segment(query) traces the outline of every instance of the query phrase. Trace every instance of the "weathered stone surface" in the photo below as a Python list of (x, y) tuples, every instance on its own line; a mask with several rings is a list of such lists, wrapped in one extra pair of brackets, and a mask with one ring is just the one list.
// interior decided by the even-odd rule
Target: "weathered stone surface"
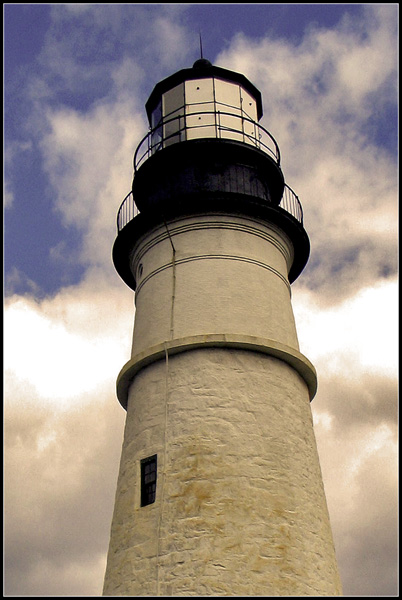
[[(105, 595), (336, 595), (341, 593), (312, 423), (309, 399), (305, 383), (288, 365), (275, 358), (241, 350), (206, 349), (187, 352), (153, 364), (139, 372), (130, 389), (127, 420), (105, 585)], [(158, 457), (158, 475), (155, 504), (140, 508), (139, 460), (156, 453)]]

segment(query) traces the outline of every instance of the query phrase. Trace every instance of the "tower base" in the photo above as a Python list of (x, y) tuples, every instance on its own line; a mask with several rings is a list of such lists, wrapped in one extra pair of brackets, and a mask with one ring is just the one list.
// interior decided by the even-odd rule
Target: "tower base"
[[(240, 348), (204, 347), (165, 356), (142, 367), (128, 387), (127, 418), (105, 581), (104, 594), (117, 596), (196, 595), (327, 596), (342, 595), (312, 423), (309, 391), (304, 377), (287, 362), (271, 355)], [(141, 507), (141, 459), (157, 455), (156, 502)]]

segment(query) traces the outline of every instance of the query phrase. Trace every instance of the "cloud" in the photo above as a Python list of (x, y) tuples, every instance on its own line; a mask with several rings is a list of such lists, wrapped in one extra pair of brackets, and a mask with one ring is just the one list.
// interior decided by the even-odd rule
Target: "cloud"
[[(370, 450), (356, 477), (356, 497), (353, 509), (350, 515), (348, 527), (343, 526), (342, 535), (344, 558), (342, 562), (344, 585), (348, 587), (351, 594), (362, 595), (393, 595), (398, 587), (397, 575), (398, 569), (397, 553), (398, 549), (398, 536), (395, 518), (398, 509), (397, 504), (398, 491), (395, 481), (395, 473), (397, 469), (397, 456), (396, 441), (388, 439), (384, 434), (384, 440), (372, 440)], [(371, 447), (375, 444), (377, 446), (375, 450)]]
[(318, 294), (299, 289), (294, 295), (293, 304), (301, 349), (312, 361), (318, 371), (318, 392), (312, 403), (314, 426), (337, 554), (345, 595), (393, 595), (397, 587), (397, 546), (395, 516), (397, 512), (397, 486), (396, 475), (398, 447), (397, 440), (397, 326), (398, 289), (396, 280), (378, 282), (375, 286), (362, 289), (336, 306), (322, 306)]
[[(313, 401), (314, 424), (338, 561), (345, 594), (350, 595), (394, 595), (397, 589), (397, 529), (395, 521), (398, 491), (395, 476), (398, 456), (395, 410), (397, 392), (395, 382), (362, 375), (359, 381), (343, 383), (340, 379), (325, 380), (320, 393), (323, 407), (314, 409), (314, 402), (320, 402), (319, 398)], [(331, 417), (329, 412), (319, 413), (322, 408), (336, 414)]]
[[(377, 109), (374, 100), (389, 100), (389, 92), (396, 94), (397, 87), (396, 74), (396, 34), (395, 12), (378, 5), (363, 7), (364, 18), (351, 21), (347, 15), (336, 27), (330, 29), (310, 25), (299, 44), (283, 38), (267, 37), (256, 40), (239, 33), (218, 57), (216, 62), (230, 64), (234, 70), (245, 73), (254, 82), (262, 88), (267, 114), (272, 116), (278, 108), (282, 108), (282, 117), (279, 121), (279, 127), (291, 123), (296, 118), (299, 126), (306, 121), (297, 117), (309, 115), (313, 107), (320, 112), (315, 116), (320, 120), (322, 115), (343, 120), (351, 115), (360, 122), (365, 121), (370, 114)], [(384, 62), (385, 55), (391, 59)]]
[[(12, 594), (93, 595), (101, 592), (125, 416), (114, 395), (117, 372), (129, 358), (134, 307), (131, 293), (115, 275), (110, 258), (118, 206), (131, 187), (133, 151), (147, 129), (143, 105), (151, 89), (144, 87), (186, 65), (198, 40), (184, 24), (186, 11), (180, 5), (149, 6), (79, 5), (54, 5), (52, 19), (35, 72), (31, 73), (24, 89), (31, 109), (29, 123), (20, 125), (30, 136), (24, 151), (39, 144), (43, 170), (48, 180), (50, 202), (64, 224), (81, 232), (82, 245), (72, 248), (63, 240), (48, 250), (53, 257), (80, 262), (86, 269), (81, 282), (40, 299), (33, 280), (26, 296), (13, 295), (13, 288), (25, 276), (14, 268), (5, 307), (5, 388), (6, 592)], [(344, 20), (335, 30), (311, 27), (299, 44), (267, 36), (256, 41), (238, 34), (214, 63), (245, 73), (262, 92), (265, 112), (264, 123), (280, 144), (286, 180), (301, 198), (305, 214), (305, 224), (312, 243), (311, 261), (293, 288), (293, 303), (301, 350), (317, 366), (319, 391), (312, 404), (318, 447), (345, 593), (390, 595), (395, 592), (396, 436), (396, 190), (396, 162), (372, 125), (372, 117), (396, 96), (396, 29), (384, 7), (366, 6), (360, 22)], [(130, 39), (119, 42), (125, 20), (133, 22)]]
[[(133, 169), (132, 161), (135, 148), (148, 129), (144, 105), (149, 89), (145, 91), (144, 64), (153, 63), (161, 69), (169, 70), (189, 52), (188, 31), (172, 20), (171, 16), (180, 17), (183, 8), (165, 7), (155, 12), (153, 7), (128, 7), (123, 11), (111, 5), (76, 11), (62, 6), (52, 7), (52, 23), (46, 35), (37, 70), (27, 78), (27, 95), (32, 104), (28, 129), (30, 137), (38, 144), (42, 154), (42, 167), (50, 185), (53, 195), (52, 207), (59, 215), (64, 226), (77, 229), (82, 235), (82, 249), (79, 259), (82, 265), (110, 269), (110, 249), (116, 234), (115, 221), (118, 207), (131, 188)], [(136, 34), (116, 49), (115, 58), (111, 59), (111, 45), (117, 44), (122, 26), (132, 13)], [(65, 251), (77, 253), (76, 247)], [(160, 43), (153, 43), (156, 35)], [(60, 249), (53, 248), (53, 255)]]
[(159, 39), (158, 49), (159, 53), (157, 57), (159, 64), (166, 69), (172, 69), (173, 66), (181, 63), (185, 64), (190, 50), (194, 50), (198, 41), (196, 37), (176, 22), (172, 22), (171, 14), (156, 18), (153, 28), (153, 34), (157, 32)]
[(5, 274), (5, 288), (6, 296), (9, 297), (14, 295), (18, 288), (22, 287), (27, 290), (34, 296), (40, 296), (40, 289), (37, 283), (23, 273), (14, 266)]
[(125, 412), (119, 405), (115, 395), (115, 380), (120, 369), (129, 357), (133, 307), (131, 294), (89, 275), (81, 284), (60, 290), (55, 296), (38, 300), (31, 296), (13, 296), (5, 301), (5, 387), (7, 391), (5, 406), (5, 591), (10, 594), (25, 595), (90, 595), (101, 593), (121, 448)]
[(319, 295), (304, 291), (298, 290), (293, 303), (300, 344), (303, 349), (319, 370), (327, 376), (340, 375), (344, 378), (352, 379), (362, 372), (396, 377), (398, 366), (398, 331), (396, 324), (398, 309), (398, 287), (396, 279), (377, 282), (375, 286), (360, 289), (355, 295), (332, 307), (320, 307)]
[(81, 114), (77, 111), (63, 108), (48, 111), (48, 129), (42, 139), (43, 165), (55, 192), (54, 205), (66, 225), (80, 230), (82, 235), (82, 251), (80, 259), (84, 265), (96, 265), (110, 269), (110, 250), (116, 234), (115, 220), (118, 207), (131, 188), (133, 168), (132, 159), (135, 147), (142, 136), (145, 126), (142, 118), (133, 111), (132, 105), (124, 98), (121, 102), (117, 101), (113, 104), (101, 103), (85, 114)]
[(352, 370), (332, 374), (319, 368), (319, 382), (318, 393), (312, 404), (314, 427), (337, 555), (345, 595), (394, 595), (397, 589), (397, 529), (396, 522), (398, 489), (396, 476), (398, 451), (397, 428), (397, 382), (394, 377), (366, 370), (357, 362)]
[[(23, 383), (35, 390), (34, 399), (61, 407), (79, 406), (87, 395), (96, 394), (99, 389), (114, 378), (126, 360), (130, 349), (130, 335), (129, 324), (132, 320), (132, 303), (124, 292), (114, 288), (101, 287), (99, 278), (97, 284), (93, 281), (61, 290), (56, 296), (39, 301), (27, 296), (23, 297), (14, 296), (6, 300), (5, 313), (4, 351), (5, 357), (4, 365), (8, 391), (16, 382)], [(10, 395), (14, 406), (25, 397)]]
[(117, 410), (112, 385), (106, 386), (85, 402), (78, 408), (60, 413), (55, 399), (53, 405), (45, 405), (32, 388), (23, 385), (19, 388), (10, 385), (7, 390), (20, 393), (19, 402), (7, 410), (5, 444), (5, 502), (6, 506), (5, 533), (5, 593), (15, 595), (92, 595), (101, 593), (122, 437), (123, 410)]
[[(143, 79), (149, 64), (155, 72), (157, 79), (165, 76), (175, 69), (178, 61), (185, 62), (194, 50), (196, 40), (182, 24), (186, 8), (179, 5), (126, 5), (122, 11), (121, 5), (100, 4), (96, 5), (81, 5), (78, 9), (69, 5), (51, 5), (51, 21), (39, 59), (40, 68), (39, 77), (34, 79), (36, 87), (50, 99), (59, 94), (70, 107), (78, 97), (88, 108), (94, 100), (113, 94), (114, 74), (123, 60), (131, 60), (135, 67), (135, 73)], [(144, 86), (148, 82), (140, 81)]]
[(11, 207), (14, 202), (14, 195), (12, 190), (10, 181), (5, 181), (4, 196), (4, 208), (8, 208)]
[(29, 141), (16, 141), (16, 140), (6, 144), (4, 155), (5, 177), (4, 202), (4, 208), (6, 209), (11, 208), (14, 204), (14, 188), (11, 174), (15, 167), (14, 165), (19, 160), (19, 155), (28, 152), (32, 150), (32, 143)]
[(345, 20), (334, 30), (310, 27), (301, 43), (295, 45), (282, 39), (265, 38), (255, 41), (239, 33), (228, 48), (216, 59), (218, 64), (244, 73), (262, 90), (265, 112), (263, 123), (276, 139), (280, 147), (285, 178), (301, 200), (304, 210), (306, 228), (310, 237), (312, 249), (311, 261), (301, 279), (296, 285), (319, 291), (321, 302), (333, 303), (354, 294), (360, 286), (367, 286), (382, 278), (395, 275), (397, 268), (397, 183), (395, 159), (378, 131), (373, 130), (373, 119), (381, 108), (391, 101), (396, 103), (397, 68), (395, 27), (390, 23), (390, 13), (380, 7), (367, 7), (365, 20), (358, 24)]

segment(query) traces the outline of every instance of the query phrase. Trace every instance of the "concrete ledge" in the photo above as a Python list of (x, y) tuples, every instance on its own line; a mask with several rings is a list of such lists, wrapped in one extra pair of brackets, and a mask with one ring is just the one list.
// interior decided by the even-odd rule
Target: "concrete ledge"
[(229, 334), (208, 334), (206, 335), (199, 335), (170, 340), (152, 347), (136, 355), (124, 365), (118, 376), (116, 385), (117, 397), (123, 408), (127, 409), (128, 393), (130, 385), (138, 371), (158, 360), (165, 359), (166, 353), (170, 356), (191, 350), (206, 348), (233, 348), (253, 351), (269, 355), (284, 361), (296, 370), (304, 380), (309, 390), (310, 402), (314, 397), (317, 390), (317, 377), (315, 368), (305, 356), (293, 348), (274, 340), (245, 335)]

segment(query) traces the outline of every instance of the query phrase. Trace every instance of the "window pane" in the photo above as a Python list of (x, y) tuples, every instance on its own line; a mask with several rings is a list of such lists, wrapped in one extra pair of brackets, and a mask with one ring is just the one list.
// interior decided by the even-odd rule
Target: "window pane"
[(192, 104), (209, 103), (213, 102), (214, 97), (213, 92), (213, 79), (197, 79), (195, 80), (189, 80), (185, 82), (185, 99), (186, 105)]
[(151, 504), (155, 502), (156, 490), (157, 468), (157, 455), (153, 455), (153, 456), (143, 459), (140, 464), (141, 468), (141, 506), (145, 506)]
[(257, 108), (255, 99), (242, 87), (240, 91), (241, 97), (241, 105), (243, 110), (247, 117), (253, 120), (253, 121), (257, 121)]
[(243, 125), (243, 119), (239, 116), (233, 116), (225, 114), (220, 114), (218, 119), (219, 125), (219, 137), (224, 138), (234, 139), (239, 141), (243, 141), (243, 133), (242, 129)]
[(173, 143), (180, 142), (183, 138), (181, 133), (180, 133), (184, 126), (184, 122), (182, 116), (184, 113), (184, 84), (179, 84), (179, 85), (166, 92), (163, 96), (163, 116), (164, 120), (163, 133), (163, 147), (169, 146)]
[(214, 113), (206, 113), (200, 114), (190, 115), (186, 116), (186, 126), (187, 140), (197, 138), (216, 137), (215, 117)]
[(151, 120), (151, 125), (152, 129), (156, 127), (158, 125), (161, 120), (162, 116), (162, 102), (160, 101), (152, 113)]
[(169, 90), (163, 94), (163, 115), (165, 119), (174, 114), (182, 114), (182, 108), (184, 104), (184, 88), (183, 84), (179, 84), (179, 85)]
[[(215, 94), (216, 102), (227, 106), (228, 107), (241, 108), (240, 99), (240, 88), (238, 84), (231, 83), (220, 79), (215, 79)], [(227, 112), (231, 112), (230, 110)]]

